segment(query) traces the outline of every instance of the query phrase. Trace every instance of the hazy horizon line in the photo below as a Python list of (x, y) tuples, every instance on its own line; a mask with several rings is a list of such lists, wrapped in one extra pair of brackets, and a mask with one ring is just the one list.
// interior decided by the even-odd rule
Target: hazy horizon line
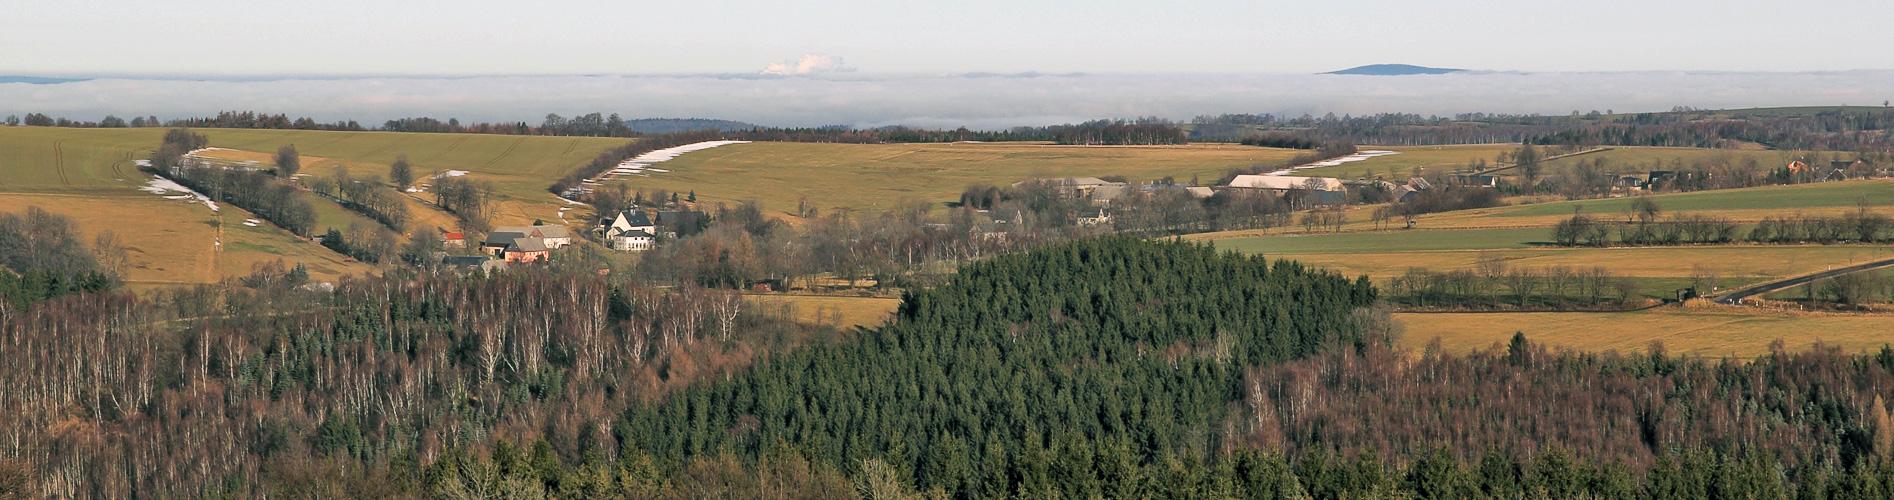
[(1321, 75), (1344, 77), (1423, 77), (1453, 74), (1582, 75), (1688, 74), (1715, 75), (1812, 75), (1894, 71), (1894, 68), (1862, 68), (1819, 70), (1781, 70), (1658, 69), (1638, 70), (1561, 70), (1553, 71), (1456, 68), (1416, 65), (1420, 67), (1454, 70), (1447, 74), (1379, 75), (1348, 75), (1331, 73), (1366, 66), (1403, 63), (1376, 63), (1345, 67), (1323, 72), (1269, 72), (1095, 71), (1049, 72), (1036, 71), (878, 72), (854, 71), (790, 75), (768, 74), (761, 72), (698, 72), (650, 73), (625, 72), (545, 73), (231, 73), (46, 73), (0, 70), (0, 78), (28, 78), (79, 81), (96, 80), (197, 81), (244, 82), (391, 79), (443, 80), (490, 78), (602, 77), (641, 78), (694, 78), (784, 80), (810, 79), (843, 81), (852, 80), (965, 77), (972, 78), (1009, 78), (1111, 76), (1298, 76)]

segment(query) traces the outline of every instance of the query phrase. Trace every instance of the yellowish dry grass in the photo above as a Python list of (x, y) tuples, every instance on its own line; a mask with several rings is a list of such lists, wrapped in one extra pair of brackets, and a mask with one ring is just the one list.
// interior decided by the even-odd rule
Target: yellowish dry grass
[[(206, 283), (249, 274), (255, 264), (283, 259), (288, 265), (303, 262), (315, 280), (331, 280), (343, 274), (364, 274), (373, 270), (372, 266), (348, 261), (343, 257), (268, 224), (252, 227), (243, 225), (244, 220), (255, 216), (231, 205), (221, 204), (222, 212), (211, 212), (205, 205), (165, 199), (146, 193), (115, 195), (77, 195), (0, 193), (0, 211), (19, 212), (32, 205), (71, 217), (88, 237), (106, 229), (115, 232), (127, 248), (130, 262), (124, 278), (131, 284), (173, 284)], [(223, 245), (217, 246), (220, 224)]]
[(791, 305), (798, 320), (806, 323), (827, 324), (844, 327), (855, 326), (872, 327), (884, 323), (900, 304), (900, 299), (869, 297), (763, 294), (746, 296), (749, 300), (762, 304), (778, 305), (783, 304)]
[(1894, 341), (1894, 316), (1768, 312), (1744, 307), (1710, 306), (1684, 309), (1666, 308), (1624, 313), (1554, 313), (1396, 314), (1407, 327), (1402, 343), (1418, 351), (1437, 338), (1448, 352), (1461, 353), (1505, 343), (1517, 332), (1524, 333), (1529, 339), (1554, 346), (1584, 351), (1634, 353), (1645, 352), (1652, 342), (1661, 342), (1671, 354), (1750, 357), (1766, 354), (1771, 343), (1781, 339), (1789, 350), (1805, 349), (1818, 341), (1851, 352), (1874, 350)]
[(1881, 259), (1894, 258), (1894, 246), (1819, 245), (1738, 245), (1734, 246), (1608, 248), (1548, 248), (1350, 253), (1282, 254), (1278, 256), (1338, 271), (1350, 276), (1365, 275), (1378, 279), (1404, 274), (1409, 267), (1421, 267), (1439, 271), (1474, 268), (1483, 255), (1500, 257), (1512, 266), (1540, 267), (1563, 266), (1582, 268), (1601, 266), (1620, 276), (1660, 278), (1680, 278), (1694, 276), (1700, 269), (1715, 271), (1723, 278), (1758, 281), (1796, 276)]

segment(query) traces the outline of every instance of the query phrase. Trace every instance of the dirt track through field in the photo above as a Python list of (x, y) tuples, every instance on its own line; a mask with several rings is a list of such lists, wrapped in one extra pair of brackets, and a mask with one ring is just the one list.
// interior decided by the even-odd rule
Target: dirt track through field
[(1791, 288), (1816, 281), (1853, 273), (1889, 267), (1894, 267), (1894, 258), (1836, 269), (1783, 280), (1756, 285), (1719, 296), (1711, 297), (1713, 301), (1729, 304), (1738, 304), (1744, 299)]
[(54, 143), (55, 169), (63, 185), (67, 188), (71, 188), (72, 186), (65, 171), (63, 151), (63, 144), (64, 140), (56, 140)]
[(489, 168), (493, 165), (512, 153), (519, 145), (525, 141), (525, 137), (521, 137), (511, 144), (507, 149), (484, 164), (480, 167), (483, 169)]
[(464, 135), (457, 139), (446, 148), (422, 161), (432, 161), (441, 157), (451, 152), (461, 144), (467, 140), (470, 135)]
[(404, 135), (396, 140), (363, 154), (364, 157), (375, 155), (385, 151), (391, 147), (403, 143), (414, 136), (410, 134), (408, 135)]
[(111, 164), (112, 169), (116, 178), (122, 180), (126, 180), (126, 177), (121, 169), (122, 165), (132, 161), (133, 152), (127, 151), (122, 159)]

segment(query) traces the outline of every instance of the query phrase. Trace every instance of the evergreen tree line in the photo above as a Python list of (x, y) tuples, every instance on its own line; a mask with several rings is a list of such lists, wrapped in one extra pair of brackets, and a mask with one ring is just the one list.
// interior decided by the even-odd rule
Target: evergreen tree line
[(321, 245), (343, 255), (368, 263), (378, 263), (387, 262), (396, 255), (399, 242), (398, 235), (386, 227), (378, 226), (365, 227), (358, 223), (353, 223), (345, 230), (330, 227), (321, 237)]
[(1292, 149), (1315, 149), (1321, 145), (1321, 141), (1284, 132), (1271, 132), (1246, 136), (1241, 140), (1239, 144), (1255, 146)]
[(1067, 242), (969, 264), (940, 287), (908, 291), (892, 322), (846, 343), (821, 343), (788, 352), (729, 380), (697, 385), (662, 402), (632, 407), (615, 432), (625, 445), (664, 464), (727, 453), (748, 460), (799, 450), (817, 461), (849, 469), (872, 459), (884, 462), (915, 488), (939, 488), (954, 497), (987, 497), (1064, 479), (1099, 484), (1084, 474), (1044, 469), (1035, 477), (1033, 461), (1051, 458), (1045, 448), (1068, 440), (1076, 451), (1109, 444), (1119, 450), (1115, 466), (1139, 467), (1149, 458), (1219, 449), (1225, 444), (1217, 430), (1240, 387), (1241, 367), (1271, 364), (1335, 347), (1354, 348), (1379, 341), (1373, 324), (1386, 324), (1366, 312), (1376, 293), (1365, 279), (1354, 280), (1288, 263), (1217, 252), (1209, 246), (1114, 236)]
[(43, 300), (86, 292), (106, 291), (115, 287), (126, 264), (127, 257), (115, 234), (108, 230), (100, 231), (89, 244), (76, 224), (68, 217), (32, 206), (22, 213), (0, 213), (0, 315), (15, 313)]
[(187, 129), (174, 129), (167, 133), (164, 141), (151, 157), (152, 171), (218, 201), (233, 204), (298, 235), (310, 236), (316, 219), (313, 208), (298, 188), (272, 174), (256, 170), (229, 168), (192, 160), (183, 155), (208, 144), (208, 139)]
[(1431, 347), (1419, 357), (1385, 347), (1397, 332), (1368, 282), (1189, 244), (1111, 237), (1065, 243), (970, 265), (941, 288), (910, 290), (891, 325), (846, 334), (789, 322), (796, 315), (715, 290), (651, 288), (562, 264), (496, 275), (390, 277), (339, 280), (333, 292), (300, 291), (294, 271), (268, 265), (244, 280), (137, 295), (90, 293), (43, 302), (22, 313), (0, 315), (0, 406), (0, 430), (8, 439), (0, 484), (34, 496), (347, 496), (393, 498), (543, 495), (565, 498), (1049, 498), (1053, 497), (1426, 498), (1883, 498), (1894, 483), (1894, 425), (1880, 396), (1894, 386), (1894, 352), (1852, 357), (1830, 348), (1727, 361), (1668, 356), (1659, 346), (1642, 355), (1555, 352), (1524, 340), (1459, 357)]

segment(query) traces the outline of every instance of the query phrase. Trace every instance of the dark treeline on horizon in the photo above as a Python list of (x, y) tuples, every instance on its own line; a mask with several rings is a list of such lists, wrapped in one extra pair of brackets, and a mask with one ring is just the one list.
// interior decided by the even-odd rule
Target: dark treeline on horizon
[(740, 134), (758, 134), (747, 140), (859, 143), (890, 143), (980, 141), (1049, 141), (1065, 144), (1181, 144), (1187, 141), (1234, 142), (1305, 149), (1325, 143), (1396, 145), (1430, 145), (1526, 142), (1551, 146), (1643, 146), (1729, 148), (1757, 145), (1786, 150), (1891, 151), (1894, 144), (1887, 131), (1894, 128), (1894, 110), (1835, 109), (1793, 113), (1773, 113), (1747, 110), (1717, 111), (1679, 107), (1667, 112), (1612, 114), (1595, 111), (1562, 115), (1464, 113), (1448, 117), (1398, 113), (1281, 117), (1269, 114), (1200, 115), (1185, 123), (1158, 118), (1110, 119), (1043, 127), (1016, 126), (1003, 130), (931, 129), (897, 126), (863, 129), (846, 126), (800, 127), (764, 127), (736, 121), (704, 119), (622, 119), (616, 114), (589, 113), (568, 118), (552, 113), (537, 125), (526, 122), (473, 123), (418, 117), (389, 120), (379, 127), (365, 126), (352, 120), (329, 123), (277, 114), (229, 111), (210, 117), (164, 120), (153, 117), (121, 118), (111, 115), (99, 121), (79, 121), (36, 113), (7, 117), (10, 125), (74, 127), (185, 127), (465, 133), (633, 138), (653, 134), (711, 130)]
[(1323, 141), (1345, 141), (1361, 144), (1394, 145), (1430, 145), (1528, 142), (1541, 145), (1592, 146), (1649, 146), (1715, 148), (1735, 148), (1750, 144), (1792, 150), (1890, 151), (1894, 145), (1887, 132), (1894, 127), (1894, 109), (1858, 110), (1822, 110), (1817, 112), (1774, 114), (1749, 111), (1716, 111), (1679, 107), (1667, 112), (1609, 114), (1596, 111), (1566, 115), (1525, 115), (1469, 113), (1450, 117), (1397, 113), (1287, 117), (1247, 114), (1204, 115), (1190, 121), (1192, 141), (1239, 141), (1273, 131)]

